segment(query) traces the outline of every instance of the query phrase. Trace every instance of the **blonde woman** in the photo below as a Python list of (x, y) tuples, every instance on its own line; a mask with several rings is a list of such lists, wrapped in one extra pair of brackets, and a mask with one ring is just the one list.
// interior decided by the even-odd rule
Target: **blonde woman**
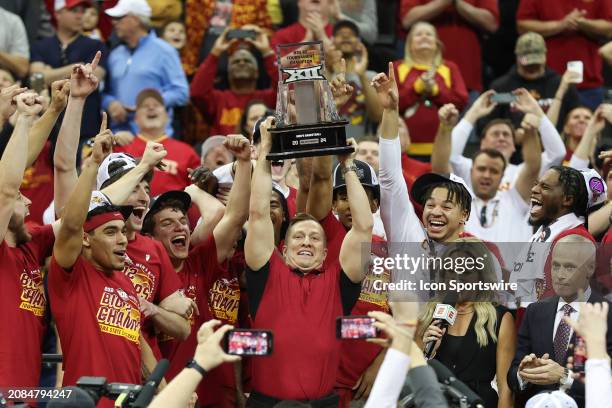
[(438, 127), (437, 109), (445, 104), (452, 103), (461, 111), (468, 101), (468, 93), (460, 72), (455, 64), (442, 58), (443, 47), (438, 37), (435, 27), (428, 22), (417, 22), (411, 29), (406, 39), (404, 60), (396, 61), (394, 65), (396, 70), (395, 74), (399, 90), (399, 112), (403, 115), (412, 139), (409, 154), (428, 158), (431, 154), (433, 141)]
[[(436, 341), (433, 357), (445, 365), (485, 401), (485, 408), (502, 408), (513, 407), (512, 395), (506, 381), (506, 376), (515, 352), (516, 332), (513, 318), (509, 311), (494, 302), (495, 295), (492, 291), (475, 290), (459, 292), (455, 298), (454, 305), (457, 311), (455, 323), (447, 329), (441, 329), (431, 322), (436, 303), (447, 303), (450, 295), (443, 293), (427, 304), (420, 319), (416, 338), (421, 348), (430, 341)], [(490, 282), (497, 281), (494, 263), (494, 257), (483, 242), (472, 238), (464, 238), (453, 242), (442, 258), (453, 259), (454, 269), (444, 269), (439, 271), (440, 281), (449, 284), (452, 280), (463, 283)], [(457, 266), (460, 259), (465, 266), (465, 259), (473, 259), (472, 263), (476, 266), (470, 270)], [(495, 378), (497, 393), (490, 383)]]

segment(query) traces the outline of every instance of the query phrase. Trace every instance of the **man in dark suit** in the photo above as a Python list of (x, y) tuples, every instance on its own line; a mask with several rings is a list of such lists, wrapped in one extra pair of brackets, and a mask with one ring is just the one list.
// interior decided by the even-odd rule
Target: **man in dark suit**
[[(572, 372), (566, 368), (567, 358), (570, 354), (569, 345), (574, 343), (575, 337), (570, 326), (562, 319), (565, 315), (577, 322), (582, 302), (578, 300), (580, 290), (584, 292), (584, 299), (590, 303), (607, 301), (600, 295), (592, 291), (588, 283), (595, 270), (595, 259), (596, 247), (593, 241), (581, 235), (568, 235), (557, 242), (552, 250), (551, 263), (552, 286), (556, 295), (528, 306), (519, 331), (517, 350), (507, 376), (508, 385), (522, 400), (542, 391), (553, 390), (562, 387), (575, 399), (579, 406), (584, 406), (584, 384), (573, 380)], [(612, 336), (610, 330), (607, 334), (607, 352), (612, 353)], [(607, 316), (609, 328), (612, 323), (611, 314)]]

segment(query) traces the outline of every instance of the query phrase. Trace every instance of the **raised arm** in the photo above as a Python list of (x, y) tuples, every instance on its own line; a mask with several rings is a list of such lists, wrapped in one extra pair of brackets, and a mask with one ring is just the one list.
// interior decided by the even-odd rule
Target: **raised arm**
[(354, 62), (354, 69), (358, 76), (361, 84), (363, 94), (365, 98), (366, 112), (369, 119), (375, 122), (380, 122), (382, 117), (382, 112), (383, 110), (378, 101), (376, 90), (373, 88), (367, 75), (367, 69), (369, 61), (367, 49), (364, 44), (360, 42), (358, 48), (358, 53), (360, 53), (360, 60), (353, 56)]
[(249, 211), (249, 198), (251, 194), (251, 171), (252, 165), (250, 159), (250, 144), (248, 139), (241, 135), (228, 135), (224, 143), (227, 149), (233, 154), (236, 159), (236, 167), (234, 181), (231, 188), (227, 205), (223, 217), (214, 229), (213, 233), (216, 245), (217, 257), (219, 263), (226, 261), (231, 253), (235, 242), (239, 239), (243, 224), (246, 222)]
[(15, 96), (18, 116), (14, 129), (0, 161), (0, 242), (5, 238), (8, 228), (9, 222), (14, 211), (15, 203), (19, 197), (19, 190), (26, 166), (26, 158), (28, 147), (28, 140), (27, 135), (35, 119), (42, 108), (41, 99), (35, 93), (30, 92), (19, 94)]
[(27, 88), (18, 86), (20, 84), (14, 84), (8, 87), (0, 89), (0, 129), (7, 122), (16, 111), (17, 106), (14, 98), (21, 93), (25, 92)]
[(381, 216), (386, 234), (389, 242), (421, 242), (426, 238), (420, 222), (409, 199), (408, 189), (402, 174), (401, 155), (401, 146), (398, 133), (399, 129), (398, 122), (398, 92), (393, 65), (389, 62), (389, 76), (382, 73), (377, 74), (373, 79), (372, 83), (377, 92), (379, 102), (384, 109), (379, 132), (380, 159), (379, 176), (381, 196), (380, 205)]
[(367, 265), (363, 265), (361, 251), (368, 251), (364, 253), (369, 253), (372, 239), (373, 217), (369, 200), (364, 188), (355, 172), (354, 157), (355, 151), (351, 155), (341, 156), (338, 158), (340, 162), (340, 170), (344, 173), (349, 204), (351, 209), (352, 221), (352, 226), (343, 240), (340, 252), (339, 258), (342, 269), (347, 276), (352, 282), (357, 283), (362, 281), (365, 275)]
[(431, 159), (432, 167), (432, 172), (437, 173), (451, 173), (450, 159), (451, 151), (451, 133), (459, 118), (459, 113), (453, 104), (446, 104), (440, 108), (438, 112), (439, 120), (439, 125), (436, 136), (434, 141)]
[(550, 106), (546, 114), (549, 119), (554, 126), (557, 126), (563, 100), (568, 90), (570, 85), (574, 79), (578, 76), (577, 72), (570, 70), (566, 70), (561, 79), (559, 86), (557, 90)]
[(606, 120), (606, 115), (612, 122), (612, 104), (601, 104), (594, 113), (586, 129), (584, 134), (574, 152), (570, 161), (570, 166), (580, 169), (587, 168), (595, 147), (604, 128)]
[[(60, 214), (77, 182), (77, 154), (80, 137), (81, 121), (86, 98), (97, 89), (99, 81), (95, 73), (102, 54), (98, 51), (90, 64), (73, 66), (69, 87), (70, 94), (65, 113), (60, 129), (54, 152), (54, 201), (56, 214)], [(104, 116), (101, 130), (106, 129), (106, 120)]]
[(521, 133), (523, 134), (522, 151), (524, 165), (522, 167), (515, 183), (515, 186), (519, 194), (525, 202), (529, 202), (532, 187), (537, 181), (539, 176), (541, 163), (541, 154), (542, 150), (538, 134), (539, 123), (542, 118), (532, 113), (527, 113), (524, 117), (520, 128), (517, 132), (517, 138), (521, 138)]
[(35, 122), (30, 130), (28, 138), (28, 153), (27, 166), (31, 166), (35, 161), (43, 148), (59, 116), (66, 106), (70, 89), (69, 80), (56, 81), (52, 85), (52, 94), (51, 102), (48, 108), (39, 119)]
[(264, 123), (260, 125), (261, 142), (258, 160), (253, 175), (251, 183), (251, 194), (249, 206), (249, 220), (245, 245), (245, 257), (246, 263), (251, 270), (260, 270), (268, 261), (274, 249), (274, 230), (270, 215), (270, 201), (272, 190), (271, 163), (265, 158), (271, 149), (272, 141), (269, 131), (273, 123), (273, 117), (268, 117)]
[(223, 216), (225, 211), (225, 206), (218, 200), (207, 192), (202, 189), (194, 182), (183, 190), (190, 195), (193, 204), (198, 208), (201, 217), (197, 225), (191, 235), (191, 245), (195, 246), (199, 243), (204, 241), (213, 231)]
[(143, 156), (138, 164), (132, 169), (118, 180), (105, 188), (102, 191), (110, 200), (114, 205), (123, 205), (136, 187), (145, 176), (156, 167), (167, 154), (167, 152), (162, 144), (150, 141), (148, 141)]
[(92, 155), (88, 158), (75, 187), (68, 200), (61, 218), (59, 230), (54, 244), (53, 253), (56, 261), (60, 267), (66, 270), (70, 270), (81, 253), (83, 238), (83, 226), (86, 220), (93, 186), (95, 182), (99, 166), (112, 150), (112, 135), (111, 131), (107, 129), (97, 135), (94, 144)]

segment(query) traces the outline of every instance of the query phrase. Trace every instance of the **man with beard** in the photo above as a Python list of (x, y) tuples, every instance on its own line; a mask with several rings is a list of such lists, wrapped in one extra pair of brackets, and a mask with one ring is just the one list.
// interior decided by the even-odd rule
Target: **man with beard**
[[(468, 181), (468, 187), (471, 182), (469, 177), (473, 164), (472, 159), (467, 158), (462, 155), (468, 140), (469, 136), (478, 120), (490, 114), (497, 105), (490, 99), (496, 92), (490, 90), (483, 93), (474, 103), (455, 127), (452, 132), (452, 146), (450, 162), (454, 173)], [(515, 128), (509, 120), (501, 119), (493, 119), (486, 124), (482, 132), (480, 149), (495, 149), (502, 153), (507, 164), (500, 186), (501, 191), (506, 190), (515, 183), (521, 168), (524, 164), (519, 165), (511, 164), (510, 160), (515, 151)], [(543, 152), (541, 160), (540, 175), (553, 166), (560, 164), (565, 156), (566, 151), (562, 141), (554, 126), (544, 114), (541, 118), (538, 129), (540, 133)]]
[[(527, 112), (523, 118), (522, 127), (517, 130), (522, 139), (522, 151), (524, 163), (513, 186), (505, 191), (498, 191), (507, 163), (502, 153), (494, 149), (481, 149), (473, 155), (470, 177), (473, 195), (471, 215), (466, 224), (465, 230), (479, 238), (491, 242), (524, 242), (533, 234), (525, 219), (529, 208), (530, 190), (538, 177), (541, 155), (541, 149), (537, 130), (544, 114), (537, 103), (525, 89), (517, 90), (517, 106)], [(436, 137), (432, 157), (432, 170), (437, 173), (451, 173), (449, 161), (451, 146), (451, 132), (459, 117), (459, 112), (450, 104), (439, 109), (440, 125)]]
[[(53, 226), (38, 228), (28, 232), (24, 223), (31, 201), (21, 194), (19, 190), (29, 156), (37, 157), (38, 151), (28, 151), (28, 145), (34, 146), (36, 141), (32, 138), (37, 117), (42, 108), (41, 100), (34, 92), (23, 93), (25, 89), (16, 86), (4, 89), (0, 95), (0, 115), (9, 117), (18, 112), (14, 129), (0, 161), (0, 255), (3, 261), (2, 272), (0, 276), (0, 298), (4, 304), (0, 316), (0, 329), (4, 333), (0, 341), (0, 387), (35, 387), (39, 384), (42, 340), (45, 330), (45, 315), (47, 311), (47, 302), (43, 285), (43, 273), (41, 269), (46, 257), (50, 255), (54, 240)], [(44, 144), (44, 140), (40, 144), (41, 149)]]
[[(224, 215), (204, 242), (192, 247), (187, 213), (192, 201), (201, 205), (204, 192), (195, 185), (189, 186), (185, 191), (168, 191), (157, 198), (146, 215), (143, 225), (143, 232), (150, 235), (163, 244), (182, 283), (182, 291), (199, 306), (200, 314), (189, 319), (192, 327), (190, 336), (183, 342), (164, 335), (159, 341), (163, 355), (172, 361), (166, 378), (171, 379), (181, 371), (192, 357), (197, 343), (197, 329), (202, 323), (212, 319), (217, 319), (232, 325), (237, 322), (240, 298), (239, 277), (230, 262), (234, 254), (236, 244), (248, 215), (251, 167), (249, 140), (240, 135), (230, 135), (225, 142), (225, 146), (237, 158), (235, 178)], [(208, 406), (234, 406), (237, 398), (237, 386), (234, 376), (234, 367), (230, 364), (225, 364), (207, 374), (197, 390), (199, 403)]]
[[(248, 230), (245, 245), (245, 258), (247, 265), (247, 287), (253, 327), (272, 330), (275, 338), (274, 353), (266, 358), (253, 359), (252, 391), (248, 402), (254, 406), (270, 407), (283, 400), (303, 400), (324, 407), (338, 406), (339, 398), (333, 393), (340, 356), (340, 345), (334, 334), (335, 318), (349, 313), (358, 297), (365, 270), (360, 254), (363, 249), (368, 251), (372, 236), (373, 219), (368, 199), (357, 174), (359, 170), (350, 155), (339, 157), (351, 206), (352, 227), (346, 234), (339, 252), (339, 262), (325, 262), (328, 251), (325, 231), (315, 217), (300, 213), (289, 222), (281, 255), (275, 246), (274, 229), (270, 216), (270, 199), (272, 188), (270, 164), (266, 159), (272, 144), (272, 138), (268, 130), (273, 124), (273, 118), (269, 116), (260, 128), (261, 134), (260, 154), (253, 176), (250, 204)], [(304, 334), (315, 329), (311, 337)]]
[[(93, 150), (65, 207), (57, 234), (49, 269), (48, 287), (52, 309), (63, 348), (64, 385), (74, 385), (82, 375), (104, 376), (108, 381), (136, 384), (141, 383), (141, 362), (146, 362), (146, 369), (151, 370), (151, 351), (141, 334), (141, 316), (138, 297), (134, 286), (122, 271), (125, 265), (127, 244), (125, 220), (132, 211), (132, 207), (118, 207), (107, 204), (101, 194), (91, 195), (98, 168), (112, 148), (112, 133), (105, 129), (97, 136)], [(112, 406), (113, 401), (103, 400), (100, 406)]]
[(594, 240), (585, 227), (585, 222), (589, 208), (600, 204), (606, 200), (606, 186), (604, 180), (593, 170), (579, 171), (569, 167), (559, 166), (554, 166), (543, 174), (531, 191), (531, 208), (529, 214), (529, 223), (537, 229), (516, 259), (511, 274), (511, 282), (518, 284), (518, 288), (515, 292), (516, 300), (524, 303), (536, 301), (551, 293), (552, 287), (549, 266), (549, 247), (563, 237), (569, 235), (579, 235)]
[[(245, 41), (257, 49), (263, 58), (264, 67), (271, 81), (271, 88), (258, 90), (257, 85), (259, 74), (259, 69), (257, 61), (252, 51), (247, 47), (236, 47), (238, 39), (227, 40), (228, 29), (218, 38), (211, 51), (199, 68), (192, 81), (190, 89), (191, 97), (195, 105), (205, 116), (211, 125), (210, 133), (225, 135), (236, 131), (243, 111), (249, 101), (256, 99), (262, 100), (269, 107), (275, 106), (278, 75), (275, 65), (275, 55), (263, 30), (256, 26), (244, 26), (243, 29), (253, 30), (256, 34), (254, 39), (246, 38)], [(228, 52), (228, 67), (227, 78), (230, 88), (226, 90), (215, 89), (213, 79), (216, 75), (219, 58), (224, 52)]]
[(194, 169), (200, 164), (200, 159), (192, 147), (186, 143), (169, 137), (166, 133), (166, 129), (168, 122), (168, 113), (161, 94), (155, 89), (145, 89), (139, 93), (136, 99), (136, 111), (134, 120), (140, 131), (129, 144), (115, 147), (113, 152), (123, 152), (135, 157), (141, 157), (149, 140), (163, 145), (167, 153), (162, 162), (162, 169), (155, 169), (155, 176), (151, 183), (151, 195), (158, 195), (165, 191), (185, 188), (189, 183), (188, 169)]

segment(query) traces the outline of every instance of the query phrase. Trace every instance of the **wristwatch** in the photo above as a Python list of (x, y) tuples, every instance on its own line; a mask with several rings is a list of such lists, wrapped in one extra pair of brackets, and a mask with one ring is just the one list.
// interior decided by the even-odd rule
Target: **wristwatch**
[(563, 376), (560, 378), (559, 382), (561, 386), (565, 386), (569, 381), (570, 375), (570, 371), (568, 368), (564, 368)]
[(199, 372), (202, 376), (205, 376), (206, 374), (206, 370), (193, 359), (187, 363), (186, 368), (192, 368)]
[(358, 167), (353, 163), (352, 162), (349, 166), (341, 167), (341, 173), (343, 176), (349, 171), (353, 171), (356, 173), (357, 173)]

